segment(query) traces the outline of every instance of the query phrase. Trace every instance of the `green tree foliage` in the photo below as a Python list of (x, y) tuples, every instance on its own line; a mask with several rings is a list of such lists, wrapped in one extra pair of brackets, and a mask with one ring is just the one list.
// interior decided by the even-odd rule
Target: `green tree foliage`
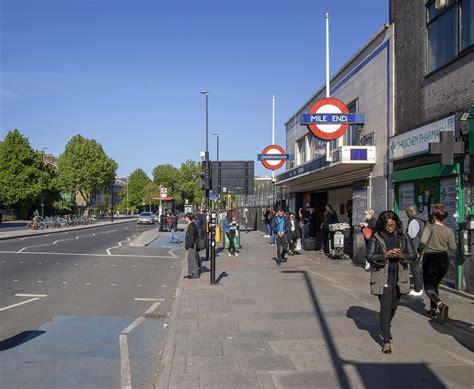
[(67, 144), (65, 150), (59, 158), (58, 163), (59, 181), (63, 188), (71, 192), (80, 192), (86, 203), (86, 214), (90, 204), (91, 196), (107, 188), (113, 183), (116, 170), (118, 166), (114, 160), (106, 155), (101, 145), (94, 140), (85, 138), (80, 135), (75, 135)]
[(51, 173), (50, 169), (42, 166), (42, 155), (31, 148), (28, 138), (24, 137), (17, 129), (9, 132), (0, 144), (0, 206), (7, 208), (13, 208), (18, 216), (23, 218), (28, 216), (32, 207), (39, 205), (42, 190), (45, 191), (52, 189)]
[[(128, 207), (130, 214), (131, 212), (135, 213), (144, 208), (143, 204), (144, 200), (146, 203), (145, 191), (148, 184), (151, 180), (147, 175), (142, 169), (135, 169), (128, 178)], [(119, 210), (123, 212), (127, 209), (127, 186), (124, 186), (119, 194), (120, 198)]]
[(166, 187), (169, 195), (173, 195), (176, 190), (179, 181), (178, 174), (178, 169), (170, 164), (157, 165), (153, 170), (153, 181), (160, 186)]
[(201, 169), (201, 164), (192, 160), (188, 160), (182, 164), (179, 170), (178, 178), (177, 197), (179, 196), (180, 204), (184, 204), (185, 199), (189, 200), (189, 204), (199, 205), (203, 197), (203, 192), (200, 188), (199, 184)]

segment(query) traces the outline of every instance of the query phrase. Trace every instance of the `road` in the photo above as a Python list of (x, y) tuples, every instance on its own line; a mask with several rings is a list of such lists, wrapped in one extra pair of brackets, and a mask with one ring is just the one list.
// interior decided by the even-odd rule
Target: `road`
[(181, 268), (179, 255), (181, 245), (172, 246), (155, 244), (150, 248), (132, 248), (127, 245), (134, 237), (150, 228), (130, 222), (84, 230), (0, 241), (0, 382), (2, 387), (43, 388), (85, 387), (110, 388), (137, 386), (151, 387), (162, 343), (163, 317), (169, 313)]

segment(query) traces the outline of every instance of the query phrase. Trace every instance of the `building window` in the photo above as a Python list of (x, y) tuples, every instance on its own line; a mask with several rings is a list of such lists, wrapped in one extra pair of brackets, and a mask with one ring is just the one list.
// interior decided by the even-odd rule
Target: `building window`
[(474, 44), (474, 0), (464, 0), (461, 4), (461, 50), (464, 50)]
[[(359, 127), (357, 124), (353, 124), (351, 125), (350, 125), (344, 136), (344, 145), (352, 146), (356, 146), (360, 145)], [(357, 105), (355, 100), (354, 102), (348, 105), (349, 114), (350, 113), (357, 113)]]
[(446, 6), (441, 9), (437, 9), (435, 0), (432, 0), (427, 3), (427, 26), (428, 48), (428, 57), (427, 72), (429, 73), (441, 67), (458, 56), (460, 52), (473, 45), (472, 28), (473, 20), (473, 6), (474, 0), (448, 0)]

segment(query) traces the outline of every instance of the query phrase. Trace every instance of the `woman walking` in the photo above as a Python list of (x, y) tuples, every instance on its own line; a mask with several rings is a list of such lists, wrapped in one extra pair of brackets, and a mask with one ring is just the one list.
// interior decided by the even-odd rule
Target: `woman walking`
[(410, 289), (408, 262), (416, 261), (417, 257), (410, 239), (407, 239), (403, 233), (403, 229), (401, 221), (395, 213), (391, 211), (385, 211), (380, 214), (375, 227), (375, 231), (368, 245), (367, 252), (367, 259), (371, 264), (371, 274), (370, 279), (371, 293), (378, 296), (380, 303), (380, 322), (383, 341), (382, 353), (391, 353), (391, 324), (400, 300), (401, 294), (408, 294)]
[(425, 292), (430, 299), (430, 310), (426, 312), (430, 318), (435, 318), (437, 309), (439, 309), (441, 321), (447, 321), (449, 318), (448, 313), (449, 307), (440, 299), (438, 290), (439, 284), (446, 274), (449, 266), (448, 250), (452, 252), (456, 252), (456, 245), (453, 230), (443, 224), (448, 215), (447, 208), (442, 204), (437, 204), (432, 207), (432, 212), (433, 224), (427, 224), (423, 232), (418, 249), (419, 255), (423, 255), (423, 282), (425, 286)]
[(238, 253), (236, 252), (234, 239), (236, 234), (237, 224), (236, 218), (234, 217), (233, 212), (229, 210), (225, 219), (224, 220), (224, 231), (229, 241), (228, 251), (228, 255), (231, 256), (238, 256)]
[(185, 220), (189, 223), (188, 224), (185, 237), (185, 249), (187, 250), (188, 268), (188, 274), (184, 277), (187, 278), (194, 279), (199, 278), (199, 266), (197, 258), (196, 250), (199, 239), (198, 228), (194, 222), (195, 215), (191, 213), (187, 213), (185, 216)]

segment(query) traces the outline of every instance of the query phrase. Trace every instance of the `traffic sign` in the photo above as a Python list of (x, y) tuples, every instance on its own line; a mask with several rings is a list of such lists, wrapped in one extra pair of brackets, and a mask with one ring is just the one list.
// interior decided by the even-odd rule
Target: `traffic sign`
[(167, 188), (165, 187), (161, 187), (160, 190), (160, 197), (165, 198), (163, 197), (167, 197)]
[(350, 114), (346, 105), (341, 101), (335, 98), (324, 98), (319, 100), (310, 108), (309, 113), (302, 115), (302, 124), (307, 124), (311, 132), (320, 139), (328, 141), (336, 139), (343, 135), (351, 124), (362, 121), (363, 123), (363, 116)]
[(285, 150), (281, 146), (277, 145), (270, 145), (265, 147), (261, 154), (258, 155), (258, 158), (266, 168), (272, 170), (276, 170), (280, 168), (284, 165), (285, 161), (289, 159), (289, 155), (285, 153)]

